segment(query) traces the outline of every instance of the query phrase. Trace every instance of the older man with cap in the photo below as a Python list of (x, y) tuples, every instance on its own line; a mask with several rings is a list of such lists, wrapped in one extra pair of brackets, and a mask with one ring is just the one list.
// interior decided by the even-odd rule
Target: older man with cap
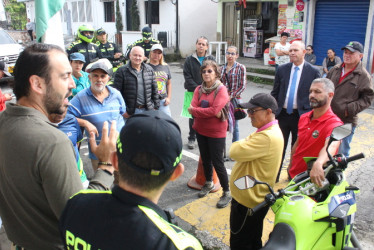
[[(90, 88), (85, 89), (77, 94), (71, 101), (68, 109), (68, 113), (74, 115), (77, 119), (80, 126), (85, 128), (87, 135), (93, 132), (98, 136), (97, 141), (101, 140), (102, 135), (100, 132), (105, 121), (110, 123), (114, 120), (117, 121), (117, 131), (121, 130), (125, 123), (125, 121), (122, 116), (126, 113), (126, 106), (121, 94), (120, 94), (118, 90), (106, 85), (108, 82), (112, 73), (112, 68), (110, 62), (106, 59), (101, 59), (86, 68), (90, 71), (89, 77), (91, 84)], [(89, 157), (91, 160), (93, 168), (96, 171), (99, 165), (105, 165), (107, 162), (99, 162), (89, 147)]]
[(230, 220), (230, 245), (231, 249), (260, 249), (262, 246), (261, 236), (262, 237), (263, 222), (268, 210), (268, 206), (254, 213), (252, 211), (253, 208), (264, 200), (265, 196), (269, 191), (265, 185), (258, 185), (249, 189), (242, 190), (235, 186), (234, 182), (241, 177), (248, 175), (252, 176), (260, 181), (266, 182), (273, 187), (277, 176), (278, 168), (281, 160), (284, 143), (282, 133), (275, 118), (275, 113), (278, 107), (275, 99), (270, 94), (260, 93), (252, 97), (249, 102), (240, 104), (242, 108), (248, 109), (248, 113), (253, 127), (258, 129), (246, 138), (233, 143), (230, 149), (230, 157), (236, 161), (231, 173), (230, 182), (230, 186), (232, 197)]
[(108, 35), (104, 29), (102, 28), (101, 28), (96, 31), (96, 34), (97, 40), (96, 44), (101, 52), (101, 56), (102, 58), (106, 58), (112, 63), (113, 67), (115, 67), (119, 65), (121, 63), (117, 60), (122, 56), (122, 54), (117, 45), (114, 43), (108, 41)]
[(339, 148), (339, 152), (349, 157), (350, 147), (350, 143), (353, 137), (354, 131), (358, 123), (358, 118), (357, 114), (370, 106), (374, 97), (372, 78), (363, 65), (361, 61), (364, 50), (363, 46), (360, 42), (352, 41), (341, 49), (344, 50), (343, 59), (343, 63), (335, 66), (331, 69), (327, 75), (327, 78), (333, 82), (335, 86), (335, 93), (331, 103), (332, 111), (345, 123), (352, 123), (353, 127), (351, 135), (343, 139)]
[[(0, 88), (0, 111), (3, 111), (5, 108), (6, 107), (5, 104), (6, 101), (10, 101), (12, 98), (12, 96), (11, 95), (7, 93), (3, 94)], [(4, 62), (0, 61), (0, 79), (6, 76), (10, 77), (11, 75), (6, 68), (6, 66)]]
[(170, 222), (170, 217), (157, 204), (160, 197), (168, 182), (176, 180), (184, 172), (184, 166), (180, 163), (182, 155), (182, 142), (180, 128), (172, 118), (161, 111), (153, 110), (134, 115), (129, 118), (117, 141), (117, 152), (112, 153), (112, 161), (114, 166), (119, 172), (119, 185), (113, 187), (112, 192), (80, 192), (69, 200), (61, 217), (60, 229), (67, 248), (73, 248), (78, 245), (89, 246), (94, 249), (202, 249), (198, 240)]

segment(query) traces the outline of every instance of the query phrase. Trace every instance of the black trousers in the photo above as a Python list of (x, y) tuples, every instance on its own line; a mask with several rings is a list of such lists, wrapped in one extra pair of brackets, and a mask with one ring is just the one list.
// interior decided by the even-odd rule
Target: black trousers
[(33, 30), (27, 30), (29, 35), (31, 39), (32, 42), (33, 40)]
[(262, 242), (261, 240), (263, 228), (263, 222), (266, 215), (268, 211), (269, 207), (262, 208), (262, 209), (252, 215), (248, 215), (249, 209), (239, 203), (233, 198), (231, 203), (230, 220), (230, 246), (231, 250), (258, 249), (262, 248)]
[(288, 140), (291, 133), (291, 149), (297, 139), (299, 118), (300, 118), (298, 111), (294, 109), (292, 114), (288, 114), (286, 110), (287, 109), (283, 109), (277, 117), (279, 124), (279, 126), (282, 132), (284, 140), (284, 146), (281, 163), (279, 169), (276, 181), (278, 183), (279, 179), (287, 147), (288, 141)]
[(229, 191), (228, 177), (226, 169), (224, 165), (224, 160), (223, 156), (225, 147), (225, 138), (213, 138), (204, 136), (197, 133), (196, 134), (199, 149), (203, 164), (204, 172), (205, 177), (207, 181), (212, 181), (213, 170), (213, 166), (216, 171), (221, 185), (224, 191)]
[(189, 118), (189, 133), (188, 140), (191, 141), (195, 141), (196, 139), (196, 131), (192, 128), (194, 121), (194, 119), (193, 118)]

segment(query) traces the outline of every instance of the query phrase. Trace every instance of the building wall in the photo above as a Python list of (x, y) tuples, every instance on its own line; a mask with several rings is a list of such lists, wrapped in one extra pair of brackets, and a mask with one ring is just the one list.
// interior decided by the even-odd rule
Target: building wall
[(194, 52), (196, 48), (195, 46), (197, 38), (201, 36), (205, 36), (211, 41), (216, 41), (217, 20), (217, 16), (218, 4), (211, 1), (205, 0), (179, 0), (179, 8), (180, 30), (180, 50), (182, 57), (186, 57)]
[[(369, 72), (373, 74), (374, 72), (373, 66), (374, 46), (374, 0), (370, 0), (370, 6), (368, 16), (368, 21), (366, 29), (366, 35), (364, 47), (364, 55), (362, 60), (363, 64)], [(306, 37), (303, 37), (304, 43), (313, 45), (314, 36), (315, 36), (314, 32), (315, 12), (316, 0), (311, 0), (306, 3), (307, 9), (306, 16), (307, 20), (306, 29)]]
[[(160, 0), (159, 3), (159, 24), (152, 24), (152, 28), (153, 36), (157, 39), (158, 32), (167, 32), (167, 47), (171, 49), (175, 48), (176, 42), (176, 6), (169, 1), (164, 1)], [(146, 15), (145, 5), (145, 1), (141, 0), (138, 0), (138, 5), (140, 17), (140, 29), (141, 29), (149, 24), (146, 24), (146, 20), (145, 13)]]

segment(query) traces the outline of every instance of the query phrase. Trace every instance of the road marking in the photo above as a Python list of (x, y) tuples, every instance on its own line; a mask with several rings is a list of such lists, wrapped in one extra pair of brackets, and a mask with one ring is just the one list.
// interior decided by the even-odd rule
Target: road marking
[(185, 156), (190, 158), (196, 161), (199, 161), (199, 156), (191, 152), (184, 150), (182, 150), (182, 154)]
[[(182, 150), (182, 154), (185, 156), (190, 158), (198, 162), (199, 161), (199, 157), (201, 157), (191, 152), (184, 150)], [(231, 169), (227, 169), (226, 167), (227, 174), (230, 175), (231, 175)]]

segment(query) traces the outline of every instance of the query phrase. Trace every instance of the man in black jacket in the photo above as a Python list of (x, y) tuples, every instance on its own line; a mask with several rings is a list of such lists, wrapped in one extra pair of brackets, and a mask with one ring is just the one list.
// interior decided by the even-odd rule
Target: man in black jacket
[[(200, 72), (200, 68), (204, 60), (215, 60), (215, 58), (207, 53), (208, 47), (209, 42), (207, 38), (202, 36), (197, 39), (196, 44), (196, 50), (191, 56), (187, 57), (184, 66), (183, 72), (185, 80), (184, 87), (189, 92), (194, 92), (195, 88), (202, 84), (202, 78)], [(189, 122), (189, 127), (188, 148), (193, 150), (195, 146), (196, 134), (195, 130), (192, 127), (194, 119), (190, 117)]]
[(144, 110), (151, 110), (159, 108), (159, 95), (157, 91), (157, 85), (153, 69), (148, 65), (143, 63), (144, 55), (144, 49), (138, 46), (132, 48), (130, 55), (130, 59), (129, 63), (119, 68), (115, 75), (114, 82), (112, 86), (120, 91), (126, 104), (126, 113), (122, 116), (128, 118), (134, 114), (144, 112)]

